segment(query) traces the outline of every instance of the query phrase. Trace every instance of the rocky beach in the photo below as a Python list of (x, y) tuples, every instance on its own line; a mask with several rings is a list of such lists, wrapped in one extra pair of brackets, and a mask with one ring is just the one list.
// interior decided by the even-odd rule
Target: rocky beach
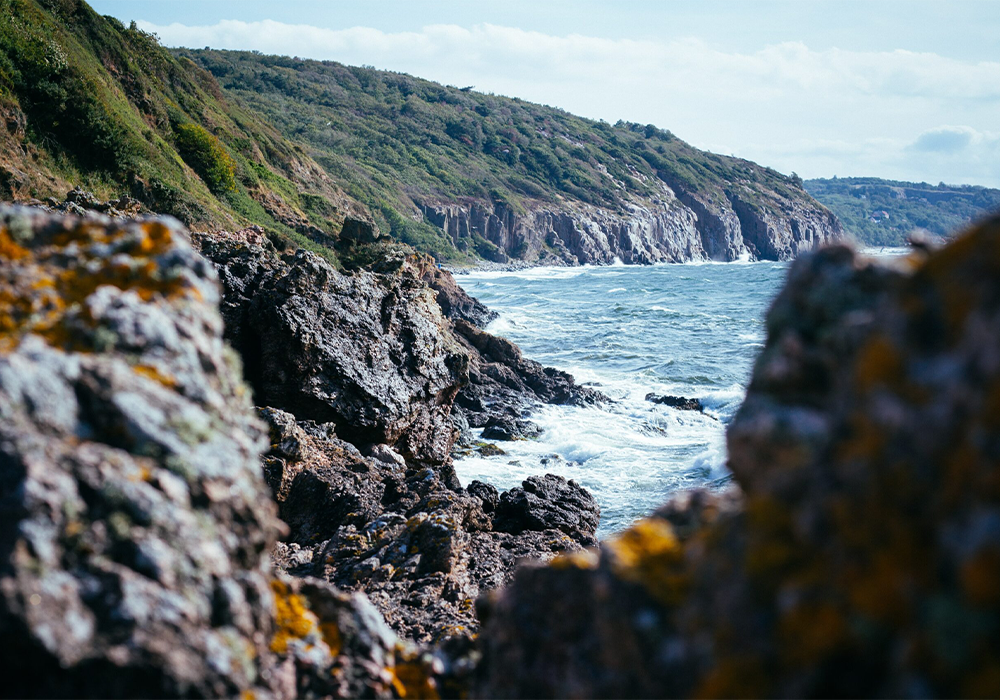
[[(131, 218), (94, 203), (114, 215), (14, 207), (2, 212), (3, 356), (0, 360), (0, 452), (4, 465), (0, 618), (5, 658), (22, 670), (8, 695), (166, 696), (381, 697), (481, 696), (542, 697), (727, 695), (750, 688), (760, 695), (879, 694), (992, 692), (998, 589), (997, 488), (992, 399), (997, 373), (997, 223), (989, 223), (940, 249), (884, 266), (837, 246), (798, 259), (767, 317), (768, 340), (756, 363), (747, 398), (727, 432), (733, 484), (724, 490), (686, 492), (602, 544), (595, 539), (601, 509), (576, 482), (542, 473), (503, 493), (483, 482), (459, 483), (451, 459), (471, 425), (516, 438), (532, 434), (531, 409), (545, 403), (596, 403), (610, 399), (524, 357), (516, 346), (481, 329), (491, 315), (429, 260), (399, 250), (364, 268), (340, 270), (306, 250), (280, 250), (258, 229), (191, 235), (171, 219)], [(964, 647), (945, 643), (959, 629)]]

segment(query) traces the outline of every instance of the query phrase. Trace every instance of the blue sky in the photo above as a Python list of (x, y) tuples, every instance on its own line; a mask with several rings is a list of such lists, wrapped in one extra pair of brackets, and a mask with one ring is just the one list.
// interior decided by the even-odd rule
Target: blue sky
[(93, 8), (158, 33), (165, 45), (243, 49), (363, 64), (554, 105), (588, 117), (654, 123), (705, 149), (742, 156), (803, 177), (863, 175), (1000, 186), (1000, 2), (805, 1), (743, 2), (534, 1), (508, 0), (503, 3), (392, 1), (272, 2), (213, 0), (92, 0)]

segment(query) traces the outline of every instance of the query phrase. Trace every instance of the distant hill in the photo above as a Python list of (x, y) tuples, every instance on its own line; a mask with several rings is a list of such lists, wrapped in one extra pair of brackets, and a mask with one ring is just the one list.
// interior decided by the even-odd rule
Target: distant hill
[(1000, 190), (968, 185), (959, 186), (935, 185), (870, 178), (807, 179), (804, 184), (807, 191), (838, 216), (848, 234), (869, 245), (904, 245), (909, 234), (915, 230), (922, 230), (941, 237), (949, 236), (992, 211), (1000, 210)]
[(369, 68), (237, 52), (165, 50), (151, 33), (94, 12), (83, 0), (0, 0), (0, 199), (24, 201), (62, 195), (79, 184), (106, 200), (128, 193), (152, 211), (173, 214), (195, 229), (237, 228), (252, 224), (336, 260), (339, 239), (370, 241), (381, 232), (446, 261), (462, 263), (486, 259), (564, 264), (754, 258), (785, 259), (841, 234), (836, 218), (802, 189), (801, 181), (748, 161), (702, 152), (654, 125), (595, 122), (556, 109)]
[(444, 257), (471, 252), (491, 259), (563, 262), (609, 262), (617, 256), (630, 263), (707, 258), (730, 260), (740, 257), (785, 258), (840, 233), (836, 220), (801, 188), (801, 181), (748, 161), (700, 151), (665, 130), (649, 125), (588, 120), (558, 109), (463, 88), (449, 87), (403, 74), (341, 64), (230, 51), (175, 50), (176, 56), (193, 60), (213, 74), (221, 86), (275, 124), (285, 136), (307, 145), (307, 152), (352, 196), (367, 205), (394, 236)]

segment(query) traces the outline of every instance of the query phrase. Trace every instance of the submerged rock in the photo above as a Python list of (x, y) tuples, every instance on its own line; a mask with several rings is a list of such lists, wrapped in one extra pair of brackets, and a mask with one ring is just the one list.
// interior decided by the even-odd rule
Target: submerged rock
[(683, 397), (668, 395), (660, 395), (653, 393), (649, 393), (645, 396), (645, 400), (660, 405), (665, 405), (680, 410), (690, 410), (703, 412), (704, 408), (700, 400)]
[(893, 267), (882, 266), (838, 246), (798, 259), (767, 317), (768, 341), (756, 364), (746, 400), (727, 431), (730, 465), (741, 493), (685, 495), (602, 545), (598, 556), (571, 554), (546, 566), (521, 569), (511, 586), (486, 605), (478, 695), (509, 697), (998, 695), (1000, 686), (996, 660), (1000, 642), (1000, 472), (1000, 220), (992, 220), (937, 251), (916, 254)]

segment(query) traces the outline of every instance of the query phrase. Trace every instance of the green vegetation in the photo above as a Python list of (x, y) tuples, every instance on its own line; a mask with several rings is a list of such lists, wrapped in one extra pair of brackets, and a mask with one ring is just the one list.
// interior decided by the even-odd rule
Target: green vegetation
[[(554, 108), (505, 97), (446, 86), (399, 73), (249, 52), (174, 50), (174, 56), (191, 59), (209, 71), (225, 89), (271, 121), (287, 137), (306, 146), (309, 153), (345, 191), (371, 209), (383, 230), (439, 257), (455, 256), (452, 242), (437, 228), (422, 221), (420, 203), (502, 200), (517, 211), (532, 201), (559, 203), (583, 202), (622, 212), (628, 199), (662, 199), (662, 183), (708, 201), (723, 202), (727, 190), (744, 184), (751, 189), (741, 193), (749, 201), (766, 201), (772, 191), (791, 199), (808, 198), (798, 181), (744, 160), (699, 151), (668, 132), (654, 126), (622, 122), (613, 124), (581, 118)], [(487, 240), (469, 240), (465, 249), (483, 254)]]
[(218, 139), (201, 126), (196, 124), (181, 124), (175, 130), (178, 150), (184, 159), (201, 177), (215, 194), (234, 191), (236, 187), (236, 165)]
[(934, 235), (943, 237), (951, 235), (991, 212), (1000, 210), (1000, 190), (967, 185), (963, 186), (935, 185), (869, 178), (808, 179), (804, 184), (807, 191), (839, 217), (847, 232), (855, 236), (859, 241), (869, 245), (904, 245), (909, 234), (915, 230), (924, 230)]
[(338, 231), (351, 201), (322, 175), (322, 169), (273, 128), (238, 101), (226, 96), (212, 77), (189, 60), (177, 58), (159, 45), (156, 37), (112, 18), (99, 16), (80, 0), (0, 0), (0, 109), (8, 128), (0, 128), (0, 183), (10, 188), (3, 197), (59, 196), (78, 183), (104, 197), (129, 192), (154, 210), (173, 214), (194, 227), (237, 227), (252, 223), (323, 252), (324, 248), (304, 235)]

